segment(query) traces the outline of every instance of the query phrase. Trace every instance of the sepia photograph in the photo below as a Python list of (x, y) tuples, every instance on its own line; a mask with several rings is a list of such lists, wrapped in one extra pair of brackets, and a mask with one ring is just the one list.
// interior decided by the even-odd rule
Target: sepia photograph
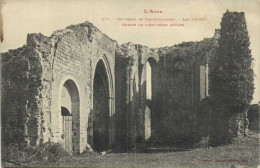
[(96, 168), (260, 168), (260, 155), (259, 151), (260, 131), (260, 0), (94, 0), (1, 0), (0, 5), (1, 107), (1, 167), (59, 167), (66, 168), (73, 167)]

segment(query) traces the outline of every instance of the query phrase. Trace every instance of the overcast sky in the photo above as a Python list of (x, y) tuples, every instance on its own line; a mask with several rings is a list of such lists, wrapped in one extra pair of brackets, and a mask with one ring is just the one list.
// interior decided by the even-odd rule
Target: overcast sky
[[(199, 41), (207, 37), (212, 37), (216, 28), (220, 28), (220, 23), (223, 13), (228, 9), (231, 11), (245, 12), (246, 19), (251, 43), (252, 54), (255, 60), (254, 65), (254, 69), (256, 76), (255, 81), (256, 89), (253, 102), (260, 101), (260, 83), (259, 79), (260, 73), (260, 29), (260, 0), (254, 0), (202, 0), (148, 0), (72, 0), (6, 0), (2, 6), (4, 36), (4, 40), (1, 46), (1, 52), (3, 52), (20, 47), (26, 43), (26, 37), (28, 33), (41, 33), (49, 37), (55, 30), (62, 29), (72, 24), (76, 24), (87, 21), (91, 22), (102, 31), (120, 44), (128, 42), (131, 42), (153, 47), (171, 46), (186, 41)], [(122, 27), (122, 22), (116, 20), (118, 17), (123, 18), (129, 17), (134, 18), (174, 18), (177, 20), (173, 23), (183, 23), (184, 27)], [(202, 18), (207, 18), (207, 21), (193, 22), (183, 22), (181, 18)], [(163, 14), (150, 14), (144, 13), (144, 9), (149, 9), (162, 10)], [(102, 18), (116, 19), (111, 21), (102, 21)]]

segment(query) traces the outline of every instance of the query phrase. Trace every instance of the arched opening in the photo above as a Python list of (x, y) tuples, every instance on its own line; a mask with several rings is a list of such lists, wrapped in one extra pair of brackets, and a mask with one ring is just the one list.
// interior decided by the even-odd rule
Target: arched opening
[(67, 80), (62, 87), (61, 98), (61, 106), (62, 126), (62, 136), (61, 134), (62, 139), (62, 143), (64, 146), (65, 150), (69, 151), (70, 152), (78, 152), (79, 148), (79, 112), (80, 108), (79, 95), (78, 89), (75, 83), (71, 80)]
[(146, 99), (151, 100), (152, 100), (152, 74), (151, 70), (152, 72), (151, 66), (148, 60), (146, 63)]
[(110, 108), (109, 110), (110, 98), (109, 81), (106, 69), (104, 64), (102, 60), (100, 60), (97, 64), (95, 72), (94, 80), (93, 93), (93, 141), (92, 148), (96, 151), (104, 151), (108, 149), (110, 144)]
[(141, 105), (142, 111), (144, 115), (144, 138), (146, 141), (150, 139), (152, 135), (156, 132), (157, 128), (158, 118), (156, 118), (157, 114), (158, 96), (159, 87), (158, 81), (159, 83), (158, 66), (156, 60), (153, 58), (149, 58), (144, 65), (142, 69), (141, 82)]

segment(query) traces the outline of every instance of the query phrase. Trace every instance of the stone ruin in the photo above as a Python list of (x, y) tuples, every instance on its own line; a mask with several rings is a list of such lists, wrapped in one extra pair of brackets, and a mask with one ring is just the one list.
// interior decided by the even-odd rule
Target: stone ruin
[[(34, 147), (47, 142), (60, 142), (66, 150), (80, 153), (86, 150), (104, 151), (111, 148), (130, 149), (143, 142), (162, 143), (177, 143), (181, 141), (188, 141), (194, 139), (200, 131), (208, 132), (210, 128), (207, 123), (209, 119), (205, 115), (200, 116), (199, 109), (200, 103), (210, 95), (208, 77), (210, 70), (211, 59), (214, 55), (218, 46), (219, 30), (216, 30), (212, 38), (206, 38), (198, 42), (185, 42), (173, 46), (157, 48), (150, 48), (137, 44), (128, 43), (120, 45), (114, 40), (110, 38), (89, 22), (73, 25), (61, 30), (56, 31), (49, 37), (39, 34), (28, 34), (26, 45), (20, 48), (1, 54), (2, 62), (2, 145), (13, 143), (21, 144)], [(199, 117), (204, 117), (206, 124), (200, 124)]]

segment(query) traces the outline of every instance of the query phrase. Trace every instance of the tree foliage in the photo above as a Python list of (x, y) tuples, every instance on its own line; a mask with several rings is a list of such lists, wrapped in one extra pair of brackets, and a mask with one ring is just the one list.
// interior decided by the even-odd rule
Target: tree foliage
[(223, 105), (227, 105), (231, 108), (233, 112), (238, 112), (242, 110), (248, 106), (253, 98), (254, 86), (253, 82), (254, 78), (254, 73), (252, 67), (252, 63), (253, 59), (249, 48), (250, 44), (244, 13), (232, 12), (227, 11), (222, 18), (220, 34), (219, 45), (216, 56), (212, 62), (213, 63), (212, 68), (210, 74), (210, 93), (214, 101)]

